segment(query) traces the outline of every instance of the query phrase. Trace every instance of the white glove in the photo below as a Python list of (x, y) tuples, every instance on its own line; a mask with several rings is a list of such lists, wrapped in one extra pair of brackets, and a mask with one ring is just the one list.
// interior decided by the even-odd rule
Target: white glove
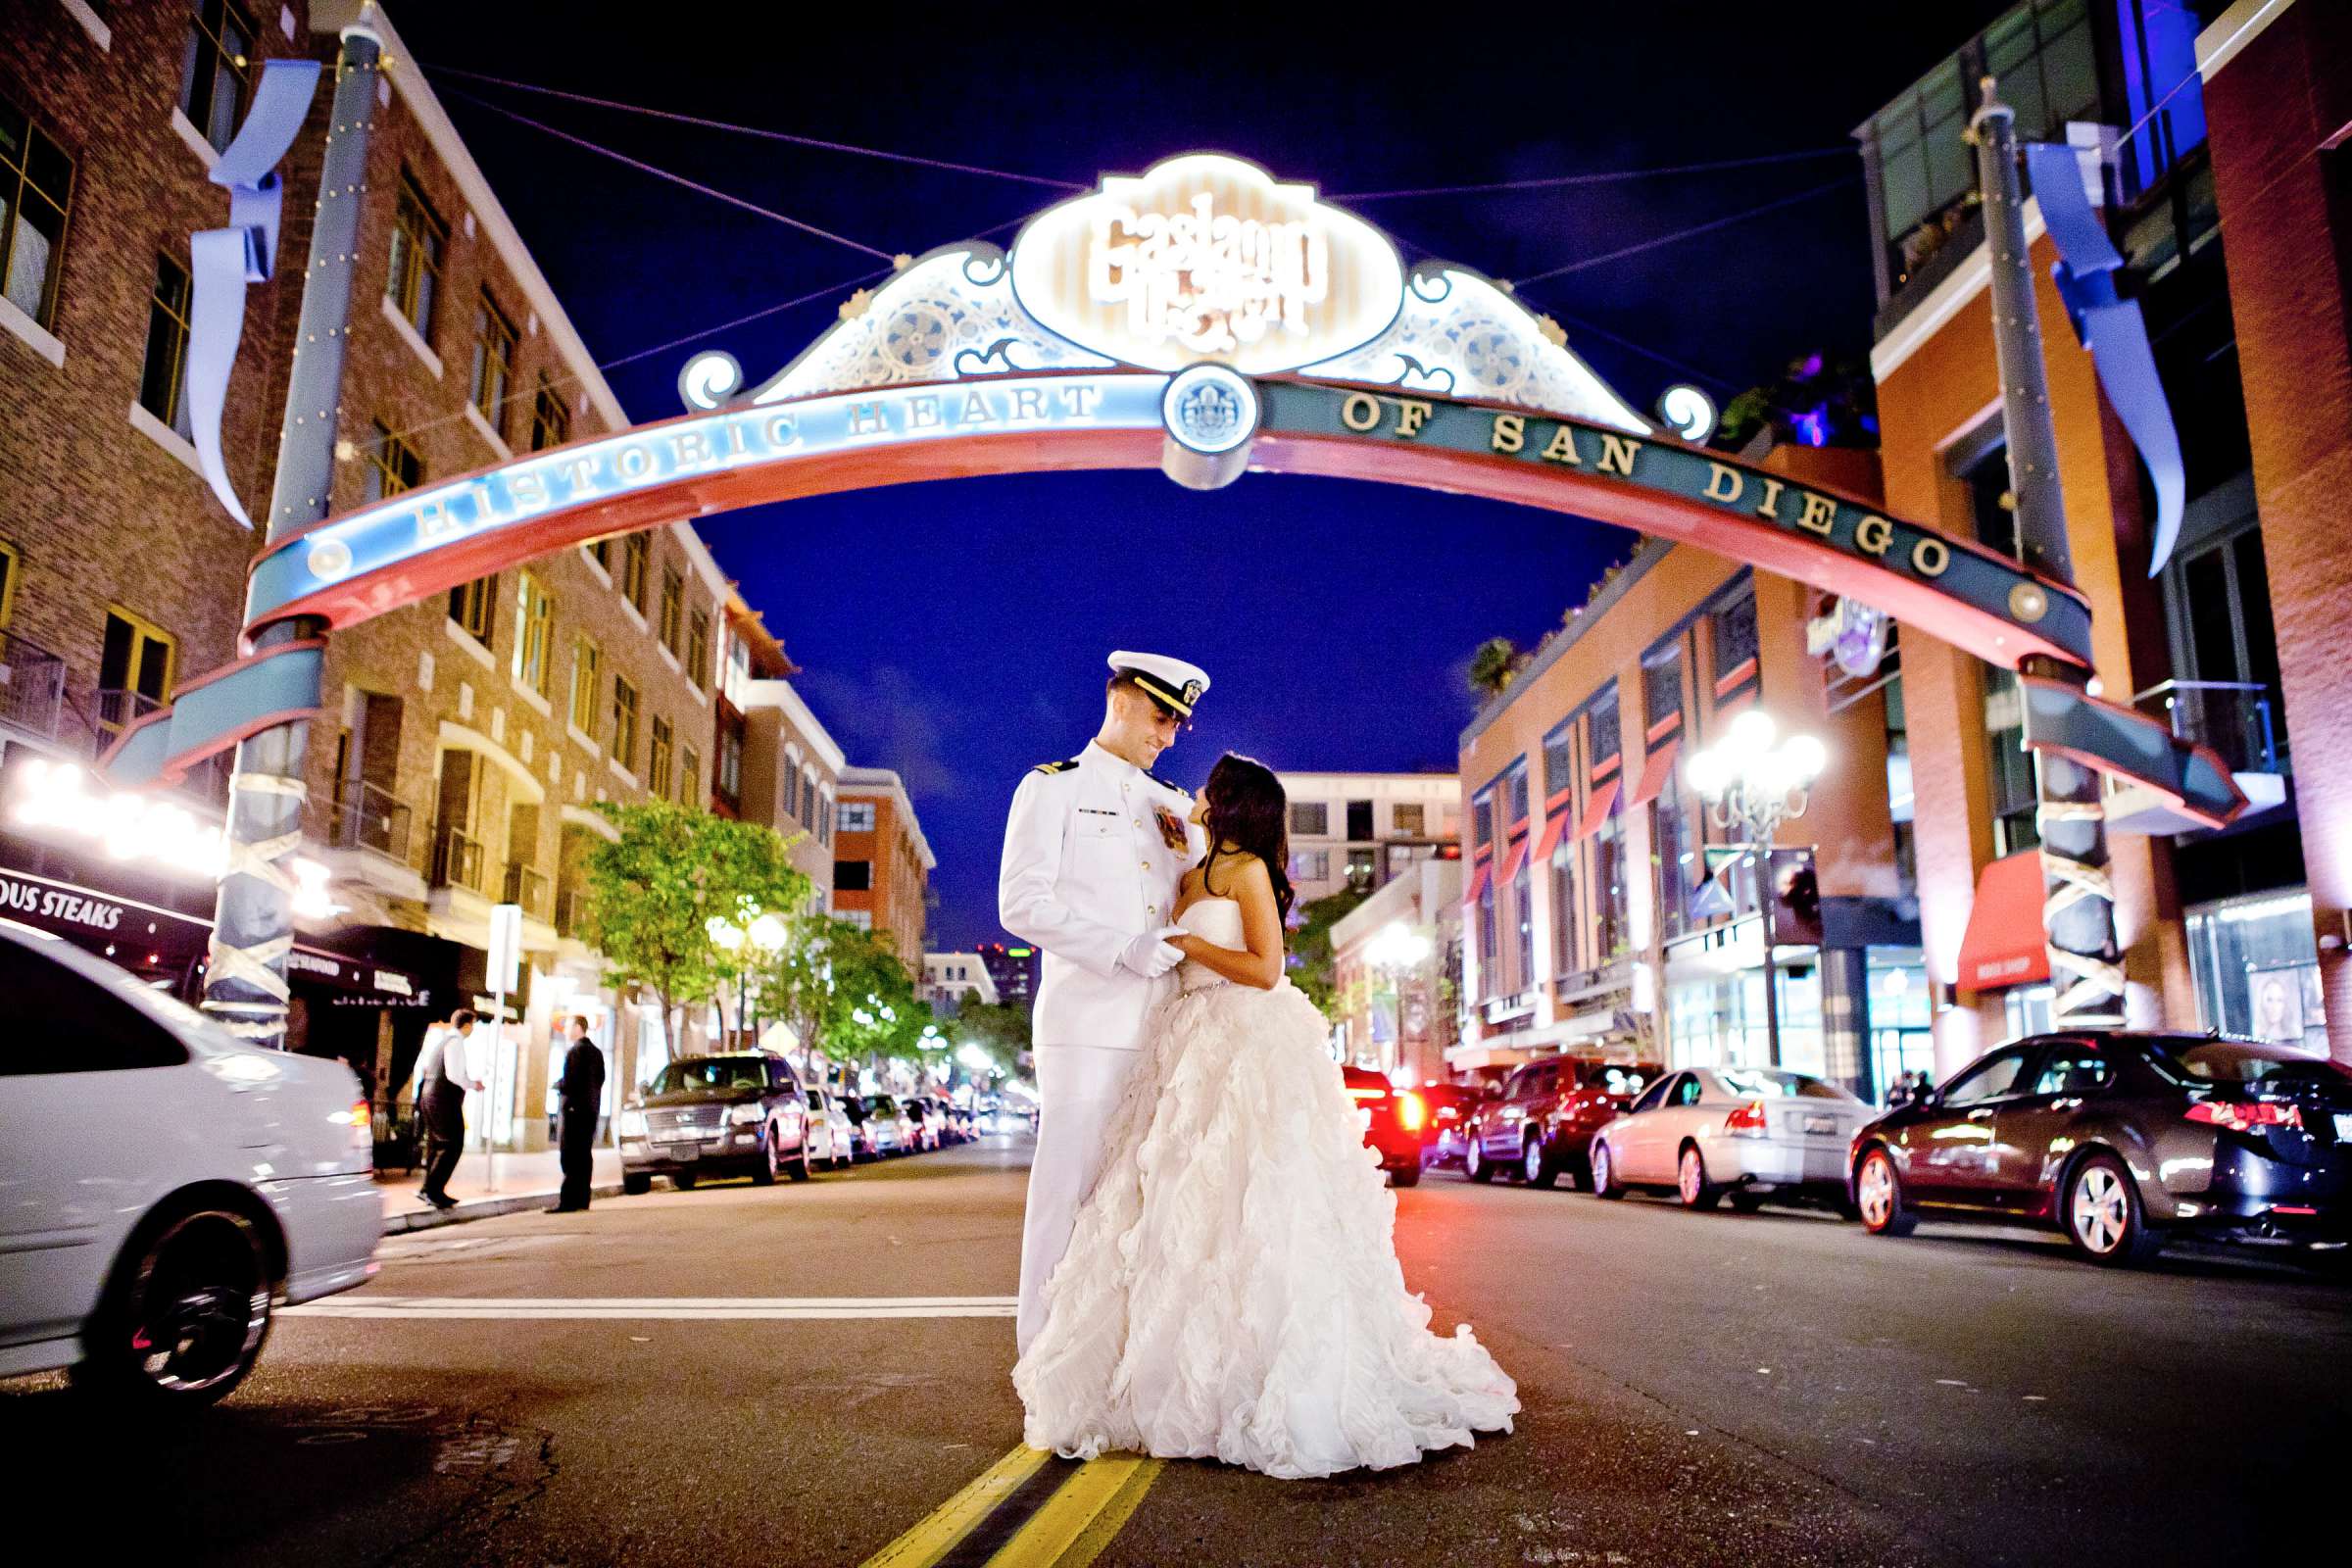
[(1167, 938), (1185, 932), (1183, 927), (1170, 925), (1137, 935), (1122, 950), (1117, 960), (1121, 966), (1147, 978), (1157, 978), (1177, 966), (1184, 958), (1182, 952), (1168, 943)]

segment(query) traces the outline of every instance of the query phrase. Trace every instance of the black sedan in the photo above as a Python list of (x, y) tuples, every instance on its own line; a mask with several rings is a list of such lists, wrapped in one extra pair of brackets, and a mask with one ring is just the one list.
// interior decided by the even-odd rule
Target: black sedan
[(2352, 1237), (2352, 1073), (2330, 1061), (2275, 1045), (2204, 1035), (2115, 1032), (2034, 1037), (1988, 1052), (1948, 1082), (1865, 1126), (1854, 1139), (1849, 1165), (1853, 1202), (1873, 1234), (1903, 1235), (1922, 1217), (1999, 1221), (2058, 1229), (2089, 1259), (2109, 1265), (2145, 1261), (2173, 1235), (2196, 1231), (2300, 1245), (2313, 1261), (2340, 1258)]

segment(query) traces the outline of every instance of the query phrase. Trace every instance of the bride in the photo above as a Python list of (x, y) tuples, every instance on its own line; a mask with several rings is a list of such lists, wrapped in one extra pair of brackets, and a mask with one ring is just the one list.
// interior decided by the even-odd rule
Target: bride
[(1146, 1024), (1145, 1057), (1106, 1132), (1102, 1168), (1047, 1292), (1047, 1322), (1013, 1371), (1031, 1446), (1085, 1459), (1113, 1448), (1166, 1457), (1212, 1457), (1283, 1478), (1410, 1464), (1431, 1448), (1471, 1445), (1475, 1431), (1508, 1431), (1519, 1405), (1514, 1383), (1463, 1325), (1448, 1339), (1429, 1332), (1430, 1308), (1406, 1291), (1392, 1240), (1395, 1204), (1327, 1044), (1322, 1014), (1284, 978), (1283, 923), (1289, 908), (1286, 795), (1264, 765), (1230, 753), (1215, 764), (1193, 814), (1212, 848), (1179, 887), (1181, 988)]

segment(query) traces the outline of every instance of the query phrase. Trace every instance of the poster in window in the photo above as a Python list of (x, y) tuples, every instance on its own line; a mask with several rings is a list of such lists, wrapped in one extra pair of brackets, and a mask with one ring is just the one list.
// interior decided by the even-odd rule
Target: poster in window
[(2317, 1049), (2326, 1049), (2324, 1004), (2317, 962), (2291, 962), (2247, 966), (2247, 992), (2252, 1035), (2261, 1040), (2303, 1048), (2312, 1044), (2311, 1037), (2317, 1036)]

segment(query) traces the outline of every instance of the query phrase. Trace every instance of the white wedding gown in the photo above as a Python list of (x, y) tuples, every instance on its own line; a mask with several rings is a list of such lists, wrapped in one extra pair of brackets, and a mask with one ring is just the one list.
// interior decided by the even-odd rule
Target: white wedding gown
[[(1430, 1307), (1406, 1290), (1393, 1243), (1395, 1202), (1326, 1042), (1327, 1021), (1287, 980), (1269, 992), (1234, 984), (1188, 961), (1179, 992), (1152, 1014), (1132, 1085), (1106, 1130), (1101, 1172), (1047, 1291), (1048, 1321), (1014, 1370), (1030, 1446), (1087, 1459), (1108, 1450), (1216, 1459), (1291, 1479), (1413, 1463), (1426, 1450), (1471, 1444), (1473, 1432), (1508, 1430), (1519, 1404), (1514, 1384), (1464, 1325), (1449, 1339), (1429, 1332)], [(1243, 947), (1239, 904), (1207, 898), (1188, 906), (1179, 923), (1218, 946)]]

